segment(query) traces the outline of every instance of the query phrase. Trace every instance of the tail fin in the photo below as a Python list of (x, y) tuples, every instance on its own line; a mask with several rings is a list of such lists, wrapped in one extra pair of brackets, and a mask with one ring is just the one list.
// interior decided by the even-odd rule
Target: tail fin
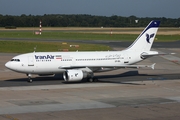
[(151, 48), (155, 37), (159, 26), (160, 25), (160, 21), (151, 21), (149, 24), (137, 38), (126, 50), (141, 51), (150, 51)]

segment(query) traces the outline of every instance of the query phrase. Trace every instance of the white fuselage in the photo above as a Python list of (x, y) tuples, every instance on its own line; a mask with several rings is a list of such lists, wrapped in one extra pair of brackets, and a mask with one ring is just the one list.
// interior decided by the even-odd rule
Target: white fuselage
[[(138, 62), (142, 60), (140, 57), (141, 52), (119, 51), (108, 51), (104, 52), (38, 52), (23, 54), (15, 57), (10, 61), (6, 63), (6, 66), (12, 70), (18, 72), (30, 74), (52, 74), (61, 73), (65, 71), (66, 69), (71, 68), (71, 69), (76, 68), (86, 68), (84, 67), (93, 68), (98, 68), (102, 67), (106, 68), (111, 67), (120, 67), (126, 65), (130, 65)], [(93, 72), (95, 72), (99, 70), (100, 69), (92, 69)]]

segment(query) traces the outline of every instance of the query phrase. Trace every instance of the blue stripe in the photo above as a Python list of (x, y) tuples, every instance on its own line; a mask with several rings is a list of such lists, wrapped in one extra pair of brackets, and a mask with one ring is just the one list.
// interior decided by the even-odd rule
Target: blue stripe
[(159, 21), (153, 20), (155, 21), (152, 21), (149, 25), (143, 32), (137, 39), (139, 39), (148, 29), (153, 28), (158, 28), (160, 24), (160, 21)]
[(137, 38), (128, 48), (125, 49), (130, 49), (138, 40), (148, 29), (153, 28), (158, 28), (160, 24), (160, 21), (154, 20), (152, 21), (151, 21), (147, 27), (146, 26), (146, 30), (145, 28), (144, 30)]

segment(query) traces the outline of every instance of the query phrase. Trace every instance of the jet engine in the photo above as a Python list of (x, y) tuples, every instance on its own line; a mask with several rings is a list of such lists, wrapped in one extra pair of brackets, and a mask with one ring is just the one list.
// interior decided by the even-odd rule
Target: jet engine
[(63, 73), (63, 77), (66, 82), (79, 81), (80, 81), (84, 78), (87, 78), (88, 75), (87, 72), (85, 72), (81, 70), (68, 70)]

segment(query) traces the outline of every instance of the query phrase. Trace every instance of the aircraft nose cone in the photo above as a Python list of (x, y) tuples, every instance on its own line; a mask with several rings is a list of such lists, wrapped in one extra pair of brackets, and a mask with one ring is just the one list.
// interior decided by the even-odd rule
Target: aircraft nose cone
[(10, 68), (11, 66), (9, 62), (8, 61), (5, 65), (6, 68)]

